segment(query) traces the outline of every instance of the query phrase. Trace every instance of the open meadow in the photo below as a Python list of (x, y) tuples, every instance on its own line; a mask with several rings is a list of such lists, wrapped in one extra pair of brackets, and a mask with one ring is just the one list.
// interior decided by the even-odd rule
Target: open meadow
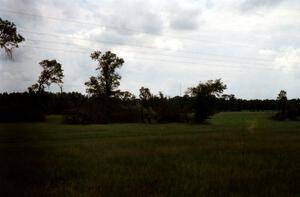
[(217, 114), (204, 125), (182, 124), (120, 124), (98, 125), (63, 125), (61, 116), (49, 116), (46, 123), (10, 123), (0, 124), (0, 196), (300, 196), (300, 121), (274, 121), (270, 118), (274, 112), (229, 112)]

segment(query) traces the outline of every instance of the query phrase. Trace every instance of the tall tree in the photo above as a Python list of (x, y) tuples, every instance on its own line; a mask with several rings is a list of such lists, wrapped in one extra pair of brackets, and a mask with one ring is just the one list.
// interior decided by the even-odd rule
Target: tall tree
[(294, 120), (298, 120), (298, 118), (300, 115), (300, 111), (299, 100), (294, 99), (290, 100), (288, 100), (287, 96), (287, 92), (283, 90), (281, 90), (278, 95), (277, 97), (277, 101), (278, 105), (280, 111), (276, 113), (273, 117), (273, 119), (278, 120), (283, 120), (287, 119)]
[(39, 63), (40, 65), (43, 69), (41, 73), (37, 82), (27, 89), (29, 89), (29, 91), (38, 92), (43, 92), (46, 86), (48, 86), (48, 87), (53, 83), (58, 85), (60, 89), (60, 90), (62, 93), (63, 79), (64, 76), (63, 73), (62, 65), (55, 60), (44, 60)]
[(120, 91), (116, 93), (116, 95), (120, 100), (125, 101), (132, 101), (136, 99), (134, 94), (133, 94), (128, 91)]
[(278, 95), (277, 98), (278, 104), (280, 109), (282, 113), (285, 113), (287, 104), (287, 92), (283, 90), (281, 90)]
[(194, 98), (195, 102), (194, 109), (195, 107), (195, 122), (202, 122), (208, 118), (215, 113), (215, 106), (216, 98), (219, 97), (222, 92), (226, 89), (226, 85), (222, 83), (220, 78), (216, 80), (208, 80), (207, 82), (203, 83), (199, 83), (196, 87), (192, 87), (188, 89), (187, 94), (188, 94)]
[(17, 29), (15, 24), (14, 23), (7, 20), (4, 20), (0, 18), (0, 47), (4, 49), (8, 57), (11, 59), (13, 58), (12, 53), (13, 49), (19, 47), (19, 43), (23, 42), (25, 40), (24, 37), (17, 33)]
[(293, 107), (292, 105), (293, 109), (289, 109), (288, 107), (288, 103), (287, 92), (283, 90), (281, 90), (277, 96), (277, 102), (279, 110), (272, 118), (276, 120), (284, 120), (288, 118), (294, 119), (298, 114), (293, 112), (296, 109), (294, 105)]
[(141, 118), (143, 122), (146, 122), (151, 123), (151, 119), (153, 118), (153, 112), (151, 104), (151, 100), (153, 99), (153, 95), (151, 93), (149, 88), (141, 87), (139, 91), (140, 91), (139, 97), (141, 102)]
[(121, 58), (120, 58), (115, 54), (110, 51), (108, 51), (103, 54), (99, 51), (94, 51), (91, 55), (92, 60), (94, 60), (98, 62), (98, 66), (97, 66), (96, 70), (100, 71), (99, 72), (98, 76), (93, 76), (89, 78), (91, 79), (84, 84), (88, 87), (87, 88), (86, 90), (88, 94), (95, 95), (103, 95), (107, 97), (113, 97), (118, 92), (117, 88), (119, 87), (120, 83), (121, 76), (116, 72), (116, 69), (121, 67), (125, 61)]
[(139, 91), (140, 91), (139, 98), (141, 99), (142, 103), (144, 102), (148, 102), (153, 96), (151, 93), (149, 88), (145, 88), (142, 86)]

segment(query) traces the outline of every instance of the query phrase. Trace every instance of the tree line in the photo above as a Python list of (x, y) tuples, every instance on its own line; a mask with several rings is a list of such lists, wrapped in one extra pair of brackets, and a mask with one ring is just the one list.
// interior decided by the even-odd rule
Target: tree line
[[(287, 118), (294, 119), (299, 115), (299, 100), (287, 101), (286, 92), (282, 91), (279, 94), (277, 100), (247, 100), (237, 99), (232, 95), (224, 95), (223, 93), (227, 86), (219, 79), (202, 82), (195, 86), (187, 89), (184, 96), (167, 97), (161, 91), (156, 95), (151, 92), (149, 88), (145, 87), (140, 88), (138, 97), (127, 91), (123, 91), (119, 89), (121, 77), (118, 71), (124, 63), (124, 59), (119, 57), (114, 53), (110, 51), (103, 52), (99, 51), (93, 51), (90, 56), (92, 60), (97, 62), (96, 75), (89, 78), (85, 83), (87, 95), (74, 92), (66, 94), (63, 90), (63, 80), (64, 76), (62, 64), (54, 60), (43, 59), (39, 64), (42, 68), (40, 75), (35, 83), (28, 88), (28, 92), (20, 93), (4, 93), (0, 94), (0, 121), (41, 121), (45, 120), (45, 115), (50, 114), (62, 114), (66, 123), (78, 124), (101, 123), (126, 122), (162, 123), (171, 122), (187, 122), (202, 123), (218, 111), (265, 110), (281, 110), (274, 117), (274, 119), (282, 120)], [(17, 34), (16, 26), (11, 22), (0, 19), (0, 47), (4, 49), (10, 59), (12, 56), (12, 49), (17, 48), (19, 43), (25, 40), (21, 35)], [(52, 93), (45, 90), (53, 84), (56, 84), (60, 88), (60, 93)]]
[[(65, 117), (65, 121), (70, 123), (85, 124), (94, 122), (96, 118), (86, 117), (85, 113), (90, 113), (95, 117), (102, 113), (98, 107), (99, 104), (95, 103), (96, 98), (76, 92), (69, 92), (57, 93), (45, 92), (41, 94), (26, 92), (21, 93), (0, 93), (0, 122), (31, 121), (41, 121), (45, 120), (45, 116), (49, 114), (60, 114)], [(119, 120), (117, 121), (116, 117), (110, 122), (158, 122), (162, 123), (173, 122), (193, 122), (193, 117), (195, 114), (195, 97), (185, 96), (166, 97), (161, 93), (156, 95), (150, 94), (142, 99), (134, 97), (121, 97), (115, 100), (115, 102), (122, 107), (114, 113), (119, 115)], [(286, 100), (286, 102), (274, 99), (272, 100), (250, 100), (231, 98), (230, 100), (226, 95), (216, 99), (214, 107), (214, 112), (231, 111), (263, 111), (267, 110), (280, 111), (274, 118), (280, 120), (289, 118), (294, 120), (299, 114), (300, 99)], [(108, 119), (97, 120), (102, 123), (109, 123)], [(110, 115), (113, 116), (113, 110)], [(115, 106), (116, 109), (120, 106)]]

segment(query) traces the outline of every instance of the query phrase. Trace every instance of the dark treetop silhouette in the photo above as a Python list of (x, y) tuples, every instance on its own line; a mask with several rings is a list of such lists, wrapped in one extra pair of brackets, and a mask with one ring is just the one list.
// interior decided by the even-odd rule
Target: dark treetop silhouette
[(63, 74), (62, 65), (55, 60), (44, 60), (39, 63), (42, 67), (43, 69), (41, 73), (37, 82), (27, 89), (31, 92), (43, 92), (45, 88), (45, 86), (49, 86), (48, 87), (53, 83), (57, 84), (59, 86), (61, 93), (62, 91), (62, 86), (63, 82), (62, 80), (64, 76)]
[(14, 23), (7, 20), (4, 20), (0, 18), (0, 47), (4, 49), (8, 57), (11, 59), (13, 58), (12, 54), (13, 48), (18, 48), (19, 45), (17, 45), (25, 40), (21, 35), (17, 33), (16, 25)]
[(99, 51), (96, 51), (91, 54), (91, 58), (99, 63), (98, 64), (97, 68), (95, 69), (100, 71), (97, 77), (94, 76), (90, 77), (90, 80), (85, 83), (87, 87), (87, 93), (91, 95), (103, 95), (107, 97), (111, 97), (115, 96), (118, 92), (117, 88), (119, 87), (120, 83), (121, 76), (116, 72), (116, 69), (121, 67), (125, 61), (121, 58), (117, 57), (118, 56), (110, 51), (108, 51), (103, 54)]
[(287, 96), (287, 92), (283, 90), (281, 90), (278, 95), (277, 97), (277, 101), (279, 112), (276, 113), (273, 117), (273, 119), (278, 120), (284, 120), (286, 119), (297, 120), (297, 119), (300, 114), (300, 106), (297, 100), (288, 100)]
[(222, 92), (226, 89), (226, 85), (222, 83), (220, 79), (215, 80), (209, 80), (205, 83), (200, 83), (195, 87), (190, 87), (186, 93), (190, 95), (195, 98), (194, 111), (195, 109), (195, 122), (202, 122), (208, 118), (215, 113), (215, 106), (217, 98), (219, 97)]

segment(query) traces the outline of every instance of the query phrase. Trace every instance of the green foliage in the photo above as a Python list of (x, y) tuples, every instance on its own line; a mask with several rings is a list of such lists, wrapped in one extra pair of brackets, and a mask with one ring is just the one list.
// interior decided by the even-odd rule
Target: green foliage
[(273, 116), (273, 119), (278, 120), (287, 120), (285, 119), (297, 120), (297, 119), (300, 114), (300, 105), (294, 100), (288, 100), (287, 96), (287, 92), (283, 90), (281, 90), (277, 97), (277, 99), (278, 107), (280, 111)]
[(141, 87), (139, 96), (140, 100), (141, 114), (141, 120), (146, 123), (160, 123), (183, 122), (190, 122), (188, 115), (190, 112), (187, 106), (188, 105), (188, 101), (184, 99), (173, 98), (169, 98), (165, 96), (162, 92), (159, 92), (158, 95), (154, 95), (151, 93), (149, 88)]
[(103, 95), (109, 97), (114, 97), (120, 84), (120, 82), (121, 76), (115, 71), (123, 65), (124, 61), (122, 58), (117, 57), (117, 55), (109, 51), (108, 51), (103, 54), (99, 51), (94, 51), (91, 55), (92, 60), (98, 61), (98, 65), (96, 69), (100, 72), (99, 73), (97, 77), (92, 76), (89, 81), (88, 81), (84, 84), (88, 87), (87, 88), (86, 90), (88, 94), (93, 95)]
[(216, 80), (210, 80), (204, 83), (199, 83), (196, 87), (192, 87), (188, 89), (187, 94), (188, 94), (194, 98), (195, 122), (200, 123), (204, 121), (209, 118), (209, 117), (215, 113), (215, 105), (217, 97), (219, 97), (222, 92), (226, 89), (226, 85), (222, 83), (220, 78)]
[(134, 95), (128, 91), (117, 91), (116, 93), (116, 97), (120, 99), (121, 101), (126, 102), (134, 101), (136, 99), (135, 96), (136, 95)]
[(279, 105), (279, 109), (280, 109), (282, 113), (285, 113), (287, 105), (287, 99), (288, 101), (287, 96), (287, 92), (283, 90), (281, 90), (277, 97), (278, 105)]
[(195, 87), (188, 88), (187, 92), (185, 93), (193, 97), (195, 97), (199, 94), (204, 95), (217, 97), (218, 96), (227, 88), (226, 85), (221, 82), (221, 79), (218, 79), (214, 80), (208, 80), (208, 81), (204, 83), (200, 83)]
[(151, 93), (149, 88), (141, 87), (139, 91), (140, 91), (139, 97), (141, 100), (142, 101), (149, 101), (153, 96)]
[(127, 123), (134, 122), (140, 122), (139, 110), (138, 110), (137, 106), (128, 103), (128, 100), (122, 100), (118, 98), (110, 98), (103, 96), (98, 96), (96, 97), (91, 97), (78, 107), (68, 112), (65, 116), (65, 122), (71, 124), (90, 124), (94, 123), (101, 124), (127, 122)]
[(13, 93), (9, 94), (6, 94), (0, 95), (0, 122), (27, 122), (44, 121), (45, 117), (43, 109), (43, 106), (38, 102), (42, 99), (41, 98), (43, 95), (32, 94), (26, 93)]
[(72, 113), (69, 113), (66, 117), (66, 122), (75, 124), (96, 123), (108, 123), (128, 121), (128, 122), (137, 121), (135, 117), (135, 109), (131, 108), (128, 104), (135, 99), (134, 95), (127, 91), (123, 92), (117, 89), (119, 88), (121, 76), (115, 71), (123, 65), (124, 61), (122, 58), (117, 57), (117, 55), (109, 51), (108, 51), (103, 54), (99, 51), (94, 51), (91, 55), (92, 60), (98, 61), (98, 65), (96, 69), (99, 72), (97, 76), (91, 76), (89, 81), (85, 82), (86, 87), (86, 92), (91, 96), (89, 100), (77, 109)]
[(13, 48), (17, 48), (19, 47), (19, 43), (23, 42), (25, 40), (24, 37), (17, 33), (16, 25), (14, 23), (7, 20), (4, 20), (0, 18), (0, 47), (4, 49), (7, 55), (11, 60), (12, 58), (12, 54)]
[(139, 91), (140, 92), (139, 96), (141, 104), (141, 118), (143, 122), (147, 122), (150, 123), (154, 120), (155, 116), (155, 112), (153, 110), (153, 99), (154, 97), (150, 91), (150, 89), (149, 88), (141, 87)]
[(49, 87), (52, 83), (54, 83), (58, 85), (62, 93), (63, 76), (64, 78), (63, 72), (62, 65), (55, 60), (44, 60), (39, 63), (43, 70), (42, 71), (36, 84), (34, 84), (30, 87), (28, 88), (29, 90), (29, 92), (43, 92), (45, 88), (45, 86)]

